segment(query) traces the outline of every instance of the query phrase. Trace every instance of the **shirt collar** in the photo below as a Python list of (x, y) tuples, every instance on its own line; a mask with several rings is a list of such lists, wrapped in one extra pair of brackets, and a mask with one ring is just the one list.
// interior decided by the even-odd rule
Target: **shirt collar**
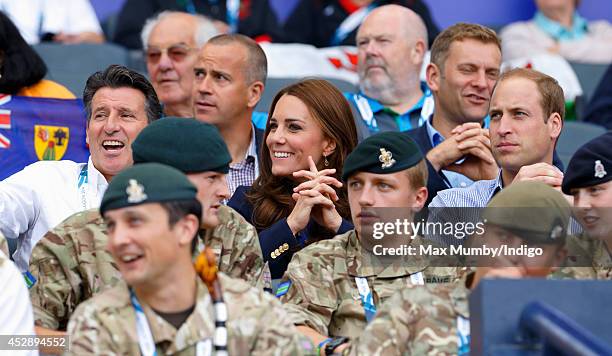
[(491, 192), (491, 194), (487, 202), (491, 200), (497, 193), (503, 189), (502, 170), (500, 169), (497, 177), (494, 182), (493, 189)]
[(435, 147), (445, 140), (444, 136), (441, 135), (438, 130), (435, 129), (432, 124), (433, 116), (432, 114), (427, 121), (425, 123), (428, 134), (428, 135), (432, 148)]
[[(420, 82), (420, 87), (423, 93), (422, 97), (420, 99), (416, 104), (407, 111), (401, 115), (406, 115), (416, 110), (422, 109), (426, 97), (431, 95), (431, 91), (425, 82)], [(382, 104), (378, 101), (365, 95), (361, 90), (359, 94), (367, 100), (370, 107), (373, 113), (377, 113), (384, 110), (392, 112), (389, 108), (387, 108)], [(400, 115), (397, 113), (393, 113), (396, 115)]]
[(247, 151), (245, 159), (249, 157), (253, 157), (254, 161), (254, 166), (255, 178), (257, 178), (259, 174), (259, 167), (258, 156), (256, 140), (256, 134), (255, 127), (252, 123), (251, 126), (251, 139), (248, 150)]
[(546, 17), (542, 12), (538, 11), (534, 17), (534, 23), (543, 31), (558, 41), (563, 41), (579, 39), (585, 36), (588, 30), (588, 24), (586, 20), (576, 12), (574, 12), (571, 29), (566, 28), (558, 22)]

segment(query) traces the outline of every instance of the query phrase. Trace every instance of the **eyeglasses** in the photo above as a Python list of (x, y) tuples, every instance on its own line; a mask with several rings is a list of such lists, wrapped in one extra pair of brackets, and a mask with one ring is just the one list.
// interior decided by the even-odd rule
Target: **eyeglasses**
[(186, 45), (176, 44), (178, 45), (173, 45), (166, 48), (148, 47), (146, 51), (146, 56), (147, 62), (156, 63), (160, 60), (163, 53), (166, 52), (168, 57), (175, 62), (180, 62), (184, 60), (195, 48), (190, 47)]

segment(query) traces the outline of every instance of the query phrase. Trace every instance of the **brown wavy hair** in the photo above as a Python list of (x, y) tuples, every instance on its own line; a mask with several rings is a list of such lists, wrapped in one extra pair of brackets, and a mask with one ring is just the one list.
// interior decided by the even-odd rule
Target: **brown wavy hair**
[[(294, 96), (302, 101), (307, 107), (311, 115), (319, 125), (325, 137), (336, 143), (336, 149), (327, 157), (330, 166), (324, 167), (323, 160), (319, 160), (317, 169), (333, 168), (337, 169), (334, 177), (340, 181), (345, 159), (357, 144), (357, 133), (353, 115), (348, 103), (342, 94), (337, 88), (327, 81), (319, 79), (307, 79), (287, 86), (277, 93), (270, 108), (262, 145), (259, 153), (260, 167), (260, 173), (247, 196), (247, 200), (254, 206), (252, 222), (257, 229), (266, 228), (290, 214), (295, 204), (292, 198), (293, 189), (297, 184), (289, 178), (272, 175), (272, 163), (269, 149), (265, 143), (270, 131), (270, 121), (278, 101), (285, 95)], [(346, 188), (342, 187), (338, 192), (339, 200), (335, 202), (338, 213), (345, 219), (350, 221), (350, 211), (347, 198)], [(331, 237), (328, 231), (322, 231), (320, 236), (312, 237), (316, 239)]]

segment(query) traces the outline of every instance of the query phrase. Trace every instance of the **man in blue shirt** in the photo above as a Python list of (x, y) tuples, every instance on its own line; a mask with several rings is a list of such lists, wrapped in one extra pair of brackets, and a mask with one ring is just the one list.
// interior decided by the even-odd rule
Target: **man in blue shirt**
[(411, 10), (397, 5), (385, 5), (371, 11), (360, 26), (357, 35), (358, 57), (359, 93), (345, 93), (356, 120), (359, 142), (374, 133), (388, 131), (405, 131), (418, 126), (422, 123), (421, 117), (427, 117), (433, 109), (433, 101), (426, 84), (420, 82), (419, 76), (427, 46), (427, 30), (421, 18)]
[(483, 128), (483, 122), (487, 114), (490, 98), (499, 74), (501, 62), (501, 47), (500, 42), (494, 31), (480, 25), (460, 23), (445, 29), (435, 40), (431, 50), (431, 62), (427, 68), (427, 83), (433, 94), (435, 108), (432, 115), (427, 117), (424, 125), (406, 133), (418, 142), (421, 149), (426, 154), (429, 170), (428, 188), (430, 201), (442, 189), (467, 187), (477, 180), (494, 178), (497, 173), (497, 168), (491, 153), (489, 134), (487, 129)]
[(563, 91), (555, 79), (543, 73), (531, 69), (517, 68), (504, 73), (497, 84), (491, 100), (490, 113), (490, 146), (494, 157), (500, 168), (496, 178), (477, 182), (465, 189), (451, 189), (440, 191), (428, 207), (484, 207), (498, 191), (514, 182), (525, 181), (540, 181), (560, 191), (564, 173), (552, 164), (556, 143), (560, 135), (565, 115), (564, 97)]

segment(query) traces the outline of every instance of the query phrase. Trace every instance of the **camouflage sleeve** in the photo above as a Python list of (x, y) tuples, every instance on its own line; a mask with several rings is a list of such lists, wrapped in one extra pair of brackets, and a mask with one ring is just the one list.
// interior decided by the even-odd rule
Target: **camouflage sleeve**
[(408, 311), (411, 306), (403, 300), (401, 293), (395, 293), (378, 310), (376, 316), (368, 325), (362, 334), (356, 339), (352, 341), (350, 347), (344, 354), (349, 355), (401, 355), (406, 353), (406, 347), (407, 341), (411, 336), (411, 330), (409, 326), (412, 322)]
[(251, 351), (251, 355), (268, 355), (272, 354), (279, 355), (316, 355), (315, 349), (310, 340), (297, 331), (293, 324), (288, 314), (283, 310), (283, 306), (272, 296), (268, 293), (260, 292), (263, 299), (263, 303), (270, 306), (266, 313), (258, 320), (259, 330), (254, 348)]
[(241, 215), (231, 208), (223, 206), (219, 211), (221, 224), (215, 228), (213, 234), (215, 238), (220, 238), (222, 242), (223, 248), (222, 264), (228, 264), (222, 270), (231, 277), (239, 278), (258, 288), (263, 289), (264, 285), (263, 273), (264, 269), (264, 261), (256, 229), (244, 219)]
[(73, 291), (69, 278), (79, 278), (72, 270), (78, 265), (72, 249), (72, 244), (56, 234), (57, 230), (48, 232), (35, 246), (30, 259), (29, 272), (34, 277), (35, 281), (29, 292), (33, 307), (35, 324), (47, 328), (57, 330), (65, 330), (70, 314), (78, 303), (77, 298)]
[[(328, 335), (328, 329), (337, 306), (337, 295), (331, 270), (314, 260), (303, 250), (294, 255), (290, 263), (277, 293), (284, 305), (284, 309), (289, 313), (294, 325), (305, 325), (315, 330), (322, 335)], [(285, 293), (283, 288), (287, 288)]]
[(262, 289), (264, 285), (263, 280), (264, 262), (256, 228), (250, 224), (240, 215), (236, 212), (232, 210), (232, 218), (235, 219), (237, 225), (235, 239), (237, 248), (232, 250), (232, 260), (237, 262), (234, 265), (236, 270), (236, 274), (240, 273), (239, 277), (257, 288)]
[(67, 355), (118, 355), (119, 351), (112, 341), (112, 332), (103, 326), (97, 313), (94, 305), (87, 302), (80, 305), (76, 310), (69, 322), (67, 330), (69, 337), (69, 350)]

